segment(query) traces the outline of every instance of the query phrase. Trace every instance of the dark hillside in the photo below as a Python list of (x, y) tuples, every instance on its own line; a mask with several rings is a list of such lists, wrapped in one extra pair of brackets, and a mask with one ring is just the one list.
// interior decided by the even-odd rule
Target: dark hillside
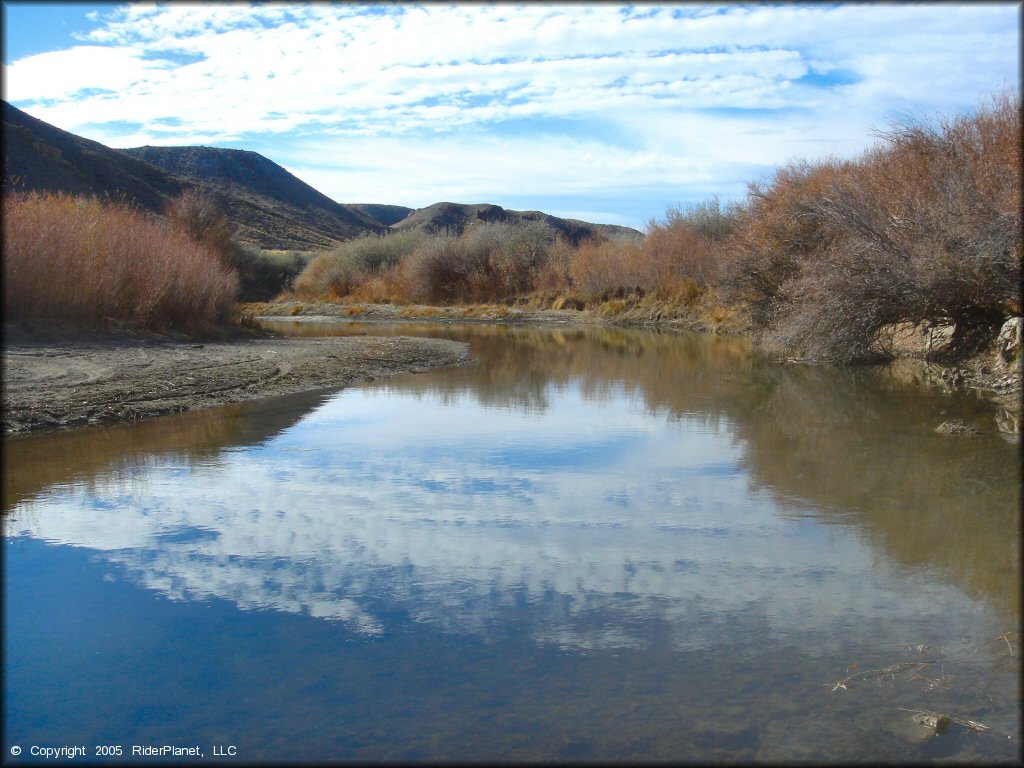
[(468, 205), (444, 202), (416, 210), (402, 206), (382, 204), (342, 204), (332, 200), (262, 155), (244, 150), (191, 146), (114, 149), (49, 125), (3, 101), (4, 188), (103, 197), (127, 201), (146, 211), (163, 213), (169, 201), (187, 189), (204, 188), (214, 192), (241, 242), (268, 249), (323, 250), (364, 235), (419, 228), (433, 232), (444, 230), (461, 233), (473, 222), (540, 221), (552, 227), (574, 244), (596, 234), (637, 239), (643, 236), (631, 228), (563, 219), (537, 211), (515, 211), (488, 204)]
[(144, 210), (161, 212), (167, 200), (194, 184), (141, 160), (129, 157), (104, 145), (62, 130), (35, 118), (3, 101), (4, 187), (29, 191), (58, 192), (130, 200)]
[(298, 228), (320, 232), (322, 237), (312, 239), (318, 245), (329, 245), (331, 240), (342, 241), (365, 234), (383, 231), (383, 225), (361, 212), (336, 202), (299, 179), (279, 165), (255, 152), (233, 149), (188, 146), (166, 147), (146, 146), (122, 150), (126, 155), (149, 162), (180, 176), (209, 185), (233, 199), (231, 211), (260, 236), (259, 244), (271, 247), (283, 247), (278, 244), (265, 241), (268, 236), (272, 241), (277, 228), (258, 225), (249, 219), (253, 211), (261, 210), (278, 215), (286, 215)]
[[(340, 242), (364, 234), (383, 231), (383, 225), (330, 200), (267, 159), (255, 153), (201, 148), (184, 148), (181, 174), (134, 154), (132, 150), (118, 150), (62, 130), (3, 102), (4, 189), (75, 194), (122, 200), (147, 211), (163, 214), (168, 202), (186, 189), (203, 188), (213, 190), (241, 241), (265, 248), (307, 250), (333, 247)], [(153, 159), (166, 159), (167, 155), (158, 151), (152, 154)]]
[(381, 204), (347, 204), (348, 208), (356, 210), (382, 225), (389, 226), (398, 222), (405, 218), (415, 210), (404, 206)]

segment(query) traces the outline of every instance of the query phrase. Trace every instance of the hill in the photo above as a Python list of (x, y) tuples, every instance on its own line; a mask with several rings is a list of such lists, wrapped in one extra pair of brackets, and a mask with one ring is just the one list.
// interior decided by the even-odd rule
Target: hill
[[(384, 232), (384, 225), (360, 211), (334, 201), (262, 155), (252, 151), (198, 146), (147, 146), (118, 150), (131, 157), (145, 161), (185, 178), (208, 185), (222, 193), (227, 201), (229, 218), (243, 226), (252, 240), (265, 247), (298, 247), (288, 241), (301, 239), (315, 246), (328, 245), (365, 234)], [(288, 220), (290, 226), (284, 230), (275, 225), (282, 216)]]
[(405, 218), (415, 210), (404, 206), (381, 204), (348, 204), (347, 207), (360, 212), (367, 216), (374, 221), (384, 226), (390, 226), (400, 221)]
[(334, 201), (262, 155), (244, 150), (196, 146), (113, 148), (59, 129), (3, 101), (4, 188), (49, 192), (61, 191), (129, 201), (142, 209), (162, 214), (168, 201), (187, 189), (202, 188), (214, 192), (237, 231), (237, 240), (270, 249), (322, 250), (359, 236), (412, 228), (461, 232), (476, 221), (541, 221), (575, 243), (596, 233), (608, 237), (642, 238), (636, 229), (560, 218), (538, 211), (514, 211), (490, 204), (471, 205), (443, 202), (419, 209), (387, 204), (344, 204)]
[(413, 211), (403, 219), (391, 225), (392, 230), (420, 228), (430, 232), (451, 231), (459, 234), (476, 222), (538, 221), (556, 230), (574, 244), (578, 244), (581, 240), (598, 235), (612, 239), (619, 238), (639, 239), (643, 234), (634, 229), (622, 226), (590, 223), (574, 219), (564, 219), (538, 211), (515, 211), (491, 204), (460, 204), (448, 202), (442, 202)]
[(186, 189), (203, 188), (213, 192), (237, 230), (238, 239), (264, 248), (311, 250), (326, 248), (361, 234), (385, 232), (385, 225), (335, 202), (304, 183), (273, 162), (254, 152), (199, 147), (114, 149), (63, 130), (31, 116), (3, 101), (4, 189), (80, 194), (128, 201), (144, 210), (162, 214), (168, 202)]
[(2, 101), (3, 119), (4, 187), (43, 192), (65, 191), (69, 193), (130, 200), (145, 210), (162, 211), (166, 201), (195, 184), (147, 163), (125, 155), (100, 143), (69, 133), (33, 117)]

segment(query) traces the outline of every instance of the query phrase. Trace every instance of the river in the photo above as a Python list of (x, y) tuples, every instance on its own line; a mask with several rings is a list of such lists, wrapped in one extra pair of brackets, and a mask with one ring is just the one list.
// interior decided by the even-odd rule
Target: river
[[(278, 321), (273, 327), (296, 333), (399, 333), (468, 340), (476, 365), (114, 426), (4, 441), (5, 735), (31, 762), (30, 746), (122, 746), (197, 745), (207, 759), (258, 761), (624, 760), (643, 761), (1018, 761), (1020, 752), (1020, 460), (1018, 443), (995, 431), (992, 407), (969, 395), (940, 395), (899, 370), (776, 364), (760, 358), (743, 339), (641, 330)], [(954, 417), (979, 427), (977, 436), (937, 435), (936, 425)], [(954, 716), (945, 734), (914, 721), (921, 711)]]

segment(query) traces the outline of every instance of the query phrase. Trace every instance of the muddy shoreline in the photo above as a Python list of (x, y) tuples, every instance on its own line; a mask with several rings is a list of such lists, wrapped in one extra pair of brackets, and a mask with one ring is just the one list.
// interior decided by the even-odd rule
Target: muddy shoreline
[[(707, 318), (690, 317), (642, 319), (635, 315), (607, 316), (589, 309), (526, 309), (496, 305), (458, 306), (446, 307), (420, 305), (398, 306), (383, 304), (356, 304), (279, 300), (271, 302), (255, 302), (248, 305), (249, 316), (297, 320), (334, 319), (364, 322), (471, 322), (519, 325), (613, 325), (736, 335), (750, 335), (744, 324), (731, 317), (720, 323), (709, 322)], [(1010, 423), (1016, 427), (1008, 431), (1019, 433), (1024, 409), (1024, 388), (1020, 363), (1006, 365), (993, 349), (969, 359), (947, 364), (924, 360), (924, 348), (919, 344), (919, 349), (911, 345), (896, 348), (896, 364), (904, 368), (912, 365), (916, 377), (930, 386), (946, 392), (969, 390), (1006, 412)]]
[(89, 334), (5, 327), (2, 357), (3, 429), (5, 436), (45, 432), (80, 426), (132, 421), (271, 396), (331, 387), (340, 388), (405, 372), (419, 372), (438, 367), (469, 363), (468, 345), (450, 340), (397, 337), (280, 338), (265, 334), (239, 334), (230, 339), (195, 341), (173, 336), (141, 337), (118, 333)]
[[(404, 372), (469, 363), (468, 345), (448, 340), (404, 337), (283, 337), (239, 327), (227, 339), (196, 341), (179, 336), (144, 336), (128, 333), (85, 333), (50, 327), (24, 328), (5, 323), (3, 345), (3, 428), (5, 436), (53, 431), (79, 426), (132, 421), (231, 403), (331, 387), (340, 388)], [(405, 307), (319, 303), (275, 302), (249, 305), (249, 315), (296, 319), (332, 318), (366, 322), (424, 321), (576, 326), (607, 323), (710, 332), (742, 333), (740, 329), (694, 327), (685, 321), (622, 323), (586, 310), (528, 310), (504, 307)], [(1021, 421), (1021, 378), (1019, 366), (1001, 368), (983, 356), (951, 367), (927, 363), (916, 375), (943, 390), (971, 389), (1007, 412), (1018, 433)]]

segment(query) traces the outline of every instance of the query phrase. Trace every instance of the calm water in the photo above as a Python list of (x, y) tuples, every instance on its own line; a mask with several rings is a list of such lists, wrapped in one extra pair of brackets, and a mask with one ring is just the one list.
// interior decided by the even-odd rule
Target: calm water
[[(481, 326), (401, 325), (397, 331), (469, 340), (479, 365), (121, 426), (4, 442), (5, 623), (3, 748), (69, 745), (176, 745), (235, 751), (245, 761), (426, 760), (851, 761), (1020, 760), (1020, 464), (1018, 445), (995, 432), (993, 411), (974, 397), (940, 397), (916, 385), (911, 372), (773, 365), (757, 360), (742, 340), (636, 331), (508, 329)], [(989, 725), (985, 734), (954, 726), (939, 736), (912, 720), (923, 709)], [(935, 425), (959, 417), (985, 430), (974, 438), (937, 436)], [(346, 324), (344, 333), (384, 333), (397, 329)], [(291, 323), (294, 332), (324, 333), (324, 326)]]

